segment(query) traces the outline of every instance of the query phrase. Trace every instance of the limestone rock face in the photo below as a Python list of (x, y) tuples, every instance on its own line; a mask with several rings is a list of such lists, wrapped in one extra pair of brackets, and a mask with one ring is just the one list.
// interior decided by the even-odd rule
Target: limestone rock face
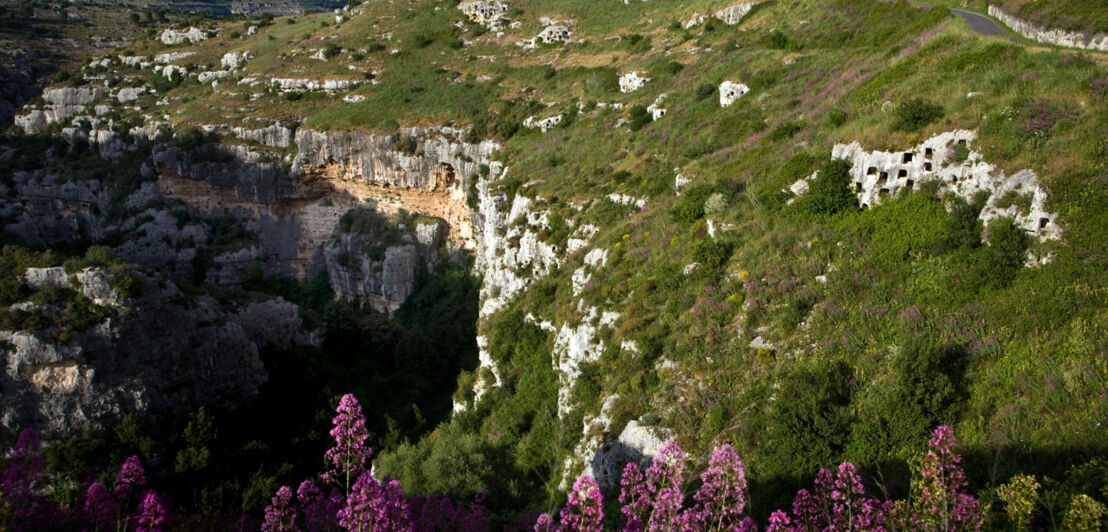
[[(233, 407), (254, 395), (266, 376), (258, 354), (258, 346), (266, 342), (286, 343), (300, 333), (299, 319), (290, 304), (279, 301), (257, 303), (237, 311), (223, 308), (212, 298), (202, 298), (190, 306), (181, 303), (180, 292), (168, 281), (142, 276), (142, 296), (126, 302), (120, 312), (88, 330), (74, 333), (65, 343), (53, 343), (34, 331), (0, 331), (0, 355), (4, 362), (0, 378), (0, 390), (6, 400), (0, 406), (0, 432), (6, 437), (23, 428), (30, 427), (66, 436), (85, 430), (105, 428), (127, 413), (139, 411), (157, 416), (190, 411), (201, 406)], [(122, 301), (111, 291), (111, 275), (94, 268), (62, 279), (55, 268), (27, 272), (26, 279), (81, 286), (86, 294), (101, 295), (103, 300)]]
[(182, 52), (168, 52), (154, 56), (154, 63), (163, 65), (171, 63), (175, 61), (188, 58), (196, 54), (195, 52), (187, 51)]
[(619, 80), (619, 84), (621, 92), (628, 93), (636, 91), (643, 87), (643, 86), (652, 79), (647, 77), (645, 72), (639, 71), (632, 71), (621, 76)]
[(272, 78), (270, 84), (274, 87), (282, 91), (296, 90), (301, 91), (316, 91), (320, 90), (332, 92), (352, 89), (362, 85), (366, 82), (362, 80), (330, 79), (331, 80), (315, 80), (304, 78)]
[(232, 134), (239, 139), (252, 141), (267, 146), (284, 148), (293, 145), (295, 138), (295, 127), (286, 127), (279, 123), (275, 123), (264, 128), (254, 129), (248, 129), (241, 127), (232, 128)]
[(116, 95), (117, 100), (121, 103), (127, 103), (136, 100), (147, 91), (146, 87), (135, 87), (131, 88), (123, 88), (118, 91)]
[(445, 222), (432, 222), (403, 228), (402, 243), (385, 247), (376, 257), (373, 248), (379, 245), (379, 235), (367, 235), (340, 233), (324, 250), (328, 275), (337, 298), (367, 302), (376, 310), (390, 313), (398, 308), (414, 290), (419, 269), (431, 270), (437, 257), (437, 250), (445, 240)]
[(81, 87), (79, 88), (68, 88), (48, 89), (43, 92), (42, 98), (48, 103), (55, 106), (87, 106), (106, 94), (106, 90), (98, 87)]
[(177, 45), (185, 42), (194, 43), (208, 39), (207, 32), (195, 27), (191, 27), (184, 31), (178, 31), (171, 28), (168, 28), (161, 33), (160, 39), (163, 44), (170, 45)]
[(749, 87), (744, 84), (728, 81), (723, 81), (719, 87), (720, 97), (720, 107), (727, 107), (731, 105), (737, 100), (749, 92)]
[(509, 2), (492, 0), (480, 0), (478, 1), (462, 2), (457, 6), (465, 15), (475, 22), (492, 27), (498, 25), (500, 20), (510, 7)]
[(609, 489), (618, 487), (624, 465), (632, 461), (643, 466), (649, 463), (667, 441), (673, 437), (669, 430), (661, 428), (641, 425), (638, 421), (633, 420), (628, 423), (615, 441), (601, 446), (596, 452), (590, 465), (591, 473), (601, 487)]
[[(948, 191), (968, 199), (980, 192), (988, 193), (989, 198), (979, 217), (984, 221), (1007, 217), (1012, 219), (1029, 234), (1041, 240), (1059, 239), (1062, 232), (1057, 223), (1057, 214), (1046, 211), (1048, 193), (1038, 182), (1036, 174), (1030, 170), (1024, 170), (1009, 176), (992, 164), (984, 161), (980, 153), (969, 148), (977, 134), (966, 130), (956, 130), (936, 135), (910, 150), (899, 152), (865, 151), (859, 143), (838, 144), (833, 148), (832, 156), (852, 162), (851, 177), (861, 205), (874, 206), (885, 198), (894, 196), (903, 189), (916, 189), (924, 180), (937, 180), (940, 184), (940, 192)], [(1013, 195), (1026, 197), (1028, 205), (1026, 211), (1015, 205), (1003, 205), (1002, 200)], [(959, 146), (965, 150), (965, 160), (957, 161), (954, 155)]]
[(240, 145), (207, 144), (189, 152), (177, 147), (166, 147), (152, 155), (154, 164), (163, 172), (171, 172), (177, 176), (203, 181), (208, 188), (230, 189), (235, 192), (233, 199), (264, 204), (273, 204), (292, 192), (291, 178), (272, 165), (255, 163), (263, 155)]
[(231, 72), (227, 70), (220, 70), (216, 71), (201, 72), (197, 77), (197, 78), (200, 83), (207, 83), (230, 76)]
[(48, 89), (42, 93), (42, 97), (46, 104), (43, 109), (27, 109), (27, 114), (15, 116), (15, 124), (23, 129), (25, 133), (32, 134), (40, 132), (50, 124), (64, 121), (69, 118), (79, 114), (88, 112), (88, 106), (108, 94), (108, 90), (101, 87), (82, 87), (78, 88), (66, 88)]
[(230, 70), (234, 70), (240, 67), (247, 61), (253, 57), (250, 51), (244, 50), (245, 51), (229, 52), (223, 55), (221, 59), (221, 64), (224, 69)]
[(49, 241), (76, 239), (84, 231), (95, 239), (103, 236), (103, 215), (107, 210), (110, 200), (110, 192), (97, 181), (70, 181), (54, 175), (41, 176), (36, 173), (16, 172), (14, 176), (14, 193), (11, 199), (0, 199), (0, 217), (6, 230), (28, 241), (44, 240)]
[(732, 25), (738, 24), (745, 15), (749, 13), (751, 9), (761, 2), (758, 1), (736, 4), (722, 9), (716, 12), (715, 16), (724, 22), (725, 24)]
[(1024, 37), (1043, 43), (1060, 46), (1100, 51), (1108, 51), (1108, 33), (1089, 33), (1047, 28), (1033, 24), (1012, 15), (995, 5), (989, 5), (988, 14), (996, 18)]

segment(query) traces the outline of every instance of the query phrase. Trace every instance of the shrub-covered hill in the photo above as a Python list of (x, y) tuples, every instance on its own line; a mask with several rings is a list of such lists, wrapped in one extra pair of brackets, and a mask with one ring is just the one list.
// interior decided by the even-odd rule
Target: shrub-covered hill
[[(394, 164), (435, 156), (434, 176), (450, 176), (477, 233), (476, 268), (483, 277), (477, 336), (480, 364), (460, 371), (452, 416), (422, 436), (377, 433), (376, 471), (399, 479), (411, 495), (434, 493), (465, 501), (484, 491), (495, 522), (510, 521), (520, 509), (547, 510), (561, 503), (578, 474), (592, 474), (607, 493), (617, 490), (621, 462), (652, 456), (670, 438), (696, 458), (730, 442), (746, 460), (752, 513), (762, 518), (787, 505), (818, 469), (849, 460), (859, 465), (866, 480), (900, 498), (909, 492), (909, 464), (937, 425), (952, 425), (963, 447), (971, 489), (985, 501), (1017, 472), (1061, 481), (1070, 469), (1104, 456), (1108, 439), (1108, 299), (1108, 188), (1108, 55), (982, 37), (944, 8), (874, 0), (772, 0), (749, 6), (706, 0), (679, 3), (557, 0), (496, 2), (474, 12), (468, 2), (366, 1), (341, 13), (212, 22), (139, 41), (74, 75), (76, 88), (106, 87), (87, 104), (108, 106), (86, 123), (55, 122), (57, 103), (37, 101), (23, 115), (40, 142), (72, 128), (128, 135), (145, 126), (162, 130), (161, 145), (202, 154), (199, 163), (217, 165), (249, 151), (248, 163), (297, 179), (375, 180)], [(338, 156), (340, 131), (384, 141), (388, 152)], [(1098, 8), (1080, 2), (1073, 16), (1097, 27)], [(1069, 502), (1042, 497), (1040, 509), (1059, 512)], [(28, 147), (6, 157), (10, 169), (28, 159)], [(272, 127), (288, 141), (242, 132)], [(430, 131), (456, 132), (444, 150)], [(455, 176), (445, 161), (479, 169)], [(488, 161), (468, 155), (491, 142)], [(318, 154), (333, 166), (308, 168)], [(333, 135), (308, 147), (309, 134)], [(164, 185), (166, 166), (152, 165)]]

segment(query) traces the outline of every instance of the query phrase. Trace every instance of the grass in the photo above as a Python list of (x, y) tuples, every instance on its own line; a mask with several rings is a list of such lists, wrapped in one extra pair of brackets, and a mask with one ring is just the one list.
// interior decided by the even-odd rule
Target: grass
[[(866, 420), (889, 414), (885, 386), (911, 387), (895, 357), (918, 336), (966, 355), (956, 408), (928, 417), (905, 414), (908, 431), (939, 422), (954, 424), (963, 442), (973, 449), (1049, 449), (1072, 445), (1103, 453), (1105, 404), (1099, 395), (1108, 371), (1094, 356), (1105, 349), (1108, 202), (1103, 135), (1108, 119), (1102, 88), (1105, 70), (1092, 54), (1020, 45), (972, 34), (946, 10), (873, 0), (767, 2), (735, 27), (672, 29), (672, 23), (726, 4), (695, 0), (676, 8), (656, 3), (614, 4), (599, 17), (595, 1), (519, 1), (510, 15), (524, 24), (500, 37), (462, 22), (460, 12), (423, 2), (394, 5), (366, 3), (367, 13), (339, 26), (319, 26), (328, 15), (282, 19), (251, 37), (232, 41), (225, 34), (197, 46), (196, 64), (216, 61), (226, 50), (251, 49), (256, 56), (241, 75), (354, 79), (361, 70), (378, 71), (377, 84), (360, 87), (361, 103), (342, 103), (338, 95), (308, 94), (293, 102), (265, 91), (221, 84), (215, 91), (191, 82), (170, 91), (176, 123), (248, 123), (245, 118), (305, 118), (304, 127), (394, 132), (401, 125), (477, 124), (503, 147), (498, 157), (511, 171), (493, 186), (526, 198), (564, 224), (542, 232), (544, 240), (564, 250), (572, 227), (593, 223), (600, 230), (587, 246), (481, 326), (508, 384), (458, 424), (513, 456), (527, 486), (542, 487), (529, 503), (547, 504), (585, 416), (604, 399), (619, 394), (612, 432), (642, 415), (671, 430), (696, 455), (725, 440), (738, 443), (755, 477), (774, 480), (787, 473), (770, 447), (788, 437), (787, 420), (810, 414), (798, 396), (796, 386), (854, 381), (837, 401)], [(967, 224), (944, 198), (922, 189), (864, 211), (844, 202), (813, 210), (782, 189), (822, 167), (835, 144), (857, 141), (867, 150), (900, 150), (954, 128), (978, 131), (972, 148), (1007, 175), (1029, 168), (1037, 173), (1066, 232), (1062, 242), (1030, 245), (1037, 252), (1053, 252), (1054, 262), (1035, 268), (1012, 267), (998, 244), (984, 245), (975, 218)], [(551, 413), (556, 395), (550, 335), (519, 317), (530, 314), (557, 327), (579, 325), (589, 305), (621, 314), (614, 327), (599, 332), (606, 349), (572, 393), (581, 403), (565, 420)], [(908, 452), (836, 417), (853, 446), (840, 441), (796, 461), (814, 466), (850, 456), (870, 461), (897, 460)], [(524, 52), (513, 43), (540, 30), (539, 16), (577, 20), (575, 43)], [(608, 261), (577, 296), (570, 279), (591, 248), (607, 249)], [(747, 83), (752, 91), (728, 108), (719, 108), (717, 88), (723, 79)], [(647, 106), (664, 93), (667, 116), (630, 127), (631, 109)], [(648, 71), (652, 81), (635, 93), (619, 93), (617, 76), (633, 68)], [(573, 116), (549, 132), (511, 128), (528, 116)], [(327, 63), (305, 58), (311, 50), (334, 44), (346, 50)], [(647, 201), (645, 208), (616, 204), (606, 196), (620, 193)], [(692, 180), (679, 196), (673, 184), (677, 170)], [(1028, 199), (1012, 196), (1001, 201), (1024, 209)], [(467, 396), (476, 376), (466, 374), (460, 395)], [(146, 43), (133, 47), (151, 54), (167, 48)], [(625, 342), (635, 342), (638, 353), (614, 349)], [(750, 347), (759, 335), (773, 348)], [(726, 228), (709, 238), (708, 222)], [(898, 391), (915, 398), (924, 388)], [(619, 110), (596, 103), (623, 103)]]

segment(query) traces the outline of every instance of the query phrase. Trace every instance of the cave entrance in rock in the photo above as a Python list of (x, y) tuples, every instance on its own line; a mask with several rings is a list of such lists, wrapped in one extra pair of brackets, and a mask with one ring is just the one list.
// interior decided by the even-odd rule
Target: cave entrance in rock
[(449, 188), (454, 186), (457, 176), (455, 169), (449, 163), (439, 163), (437, 168), (438, 172), (438, 184), (444, 187)]

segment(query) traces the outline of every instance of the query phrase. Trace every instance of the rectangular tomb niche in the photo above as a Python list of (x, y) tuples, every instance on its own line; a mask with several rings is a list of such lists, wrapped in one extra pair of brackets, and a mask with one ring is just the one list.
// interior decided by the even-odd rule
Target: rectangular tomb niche
[(913, 159), (913, 153), (909, 152), (907, 152), (903, 154), (903, 160), (902, 158), (903, 163), (910, 163)]

